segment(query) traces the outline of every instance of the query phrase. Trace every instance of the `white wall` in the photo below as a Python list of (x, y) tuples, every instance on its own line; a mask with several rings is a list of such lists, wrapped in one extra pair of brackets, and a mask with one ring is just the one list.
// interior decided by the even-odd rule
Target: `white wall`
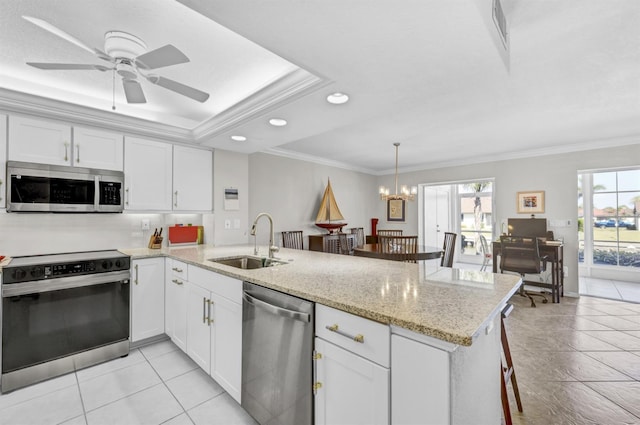
[[(636, 166), (640, 166), (640, 143), (632, 145), (572, 153), (542, 156), (527, 158), (426, 170), (400, 174), (399, 184), (416, 185), (422, 183), (439, 183), (495, 177), (494, 193), (496, 206), (494, 217), (499, 232), (501, 221), (511, 217), (528, 217), (528, 215), (516, 214), (516, 195), (518, 191), (545, 190), (545, 213), (535, 215), (539, 218), (556, 219), (571, 219), (570, 227), (549, 228), (554, 231), (555, 236), (564, 238), (565, 265), (568, 269), (568, 274), (565, 280), (565, 292), (578, 294), (577, 189), (577, 174), (579, 170)], [(407, 206), (406, 223), (401, 225), (386, 226), (382, 218), (378, 228), (403, 228), (405, 234), (418, 234), (418, 202), (409, 202)], [(393, 175), (377, 177), (377, 185), (393, 185)], [(632, 274), (628, 272), (618, 273), (619, 279), (628, 280), (638, 280), (638, 270)], [(375, 213), (386, 218), (385, 204), (379, 201), (375, 206)]]
[[(248, 217), (250, 197), (249, 188), (249, 162), (248, 155), (221, 150), (215, 150), (214, 155), (214, 233), (213, 244), (218, 245), (244, 244), (248, 242), (248, 235), (250, 225)], [(224, 188), (238, 188), (239, 200), (239, 210), (224, 210)], [(232, 228), (225, 228), (225, 223), (228, 220)], [(234, 226), (239, 219), (238, 227)]]
[[(336, 201), (347, 223), (346, 229), (352, 227), (364, 227), (366, 234), (370, 233), (370, 220), (377, 204), (375, 177), (363, 173), (261, 153), (249, 155), (249, 186), (251, 190), (249, 205), (249, 218), (251, 223), (259, 212), (268, 212), (274, 217), (274, 232), (293, 230), (303, 230), (305, 237), (305, 249), (309, 249), (307, 235), (327, 232), (314, 225), (318, 210), (328, 179), (330, 179)], [(262, 218), (258, 226), (258, 244), (265, 246), (268, 242), (268, 221)], [(276, 245), (281, 246), (281, 236), (276, 233)]]

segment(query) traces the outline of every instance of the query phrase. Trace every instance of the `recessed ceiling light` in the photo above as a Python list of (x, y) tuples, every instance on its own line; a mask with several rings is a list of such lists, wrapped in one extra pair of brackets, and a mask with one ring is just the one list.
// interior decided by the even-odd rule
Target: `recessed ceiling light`
[(349, 99), (348, 95), (344, 93), (337, 92), (331, 94), (327, 96), (327, 101), (332, 104), (342, 104), (346, 103)]
[(244, 136), (238, 135), (232, 135), (231, 138), (232, 140), (240, 142), (245, 141), (248, 139)]
[(279, 118), (271, 118), (269, 121), (270, 124), (278, 127), (287, 125), (287, 121), (285, 119)]

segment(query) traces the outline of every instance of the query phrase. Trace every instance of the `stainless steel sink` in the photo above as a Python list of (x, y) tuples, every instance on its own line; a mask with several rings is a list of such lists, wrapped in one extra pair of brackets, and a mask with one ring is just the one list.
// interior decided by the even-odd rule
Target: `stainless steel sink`
[(243, 255), (239, 256), (220, 258), (213, 258), (207, 260), (217, 263), (241, 269), (256, 269), (286, 264), (286, 261), (277, 260), (269, 258), (256, 257), (252, 256)]

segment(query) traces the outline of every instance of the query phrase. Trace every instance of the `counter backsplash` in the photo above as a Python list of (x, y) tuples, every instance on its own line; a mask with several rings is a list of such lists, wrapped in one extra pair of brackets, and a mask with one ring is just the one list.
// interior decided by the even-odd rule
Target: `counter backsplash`
[[(127, 247), (146, 247), (155, 228), (166, 227), (179, 223), (205, 226), (205, 242), (213, 240), (213, 227), (206, 226), (211, 220), (203, 219), (203, 214), (138, 214), (134, 213), (112, 214), (65, 214), (43, 213), (0, 213), (0, 255), (13, 256), (108, 249)], [(150, 230), (142, 230), (142, 219), (149, 219)]]

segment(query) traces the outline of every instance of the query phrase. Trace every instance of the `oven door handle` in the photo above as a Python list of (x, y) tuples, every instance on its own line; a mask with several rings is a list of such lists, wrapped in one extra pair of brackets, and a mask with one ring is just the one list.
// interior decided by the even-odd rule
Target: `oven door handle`
[(44, 280), (2, 285), (2, 298), (7, 297), (48, 292), (58, 290), (69, 289), (108, 283), (113, 283), (126, 281), (128, 284), (130, 277), (130, 272), (126, 269), (125, 271), (111, 272), (88, 275), (82, 275), (59, 278), (48, 279)]

